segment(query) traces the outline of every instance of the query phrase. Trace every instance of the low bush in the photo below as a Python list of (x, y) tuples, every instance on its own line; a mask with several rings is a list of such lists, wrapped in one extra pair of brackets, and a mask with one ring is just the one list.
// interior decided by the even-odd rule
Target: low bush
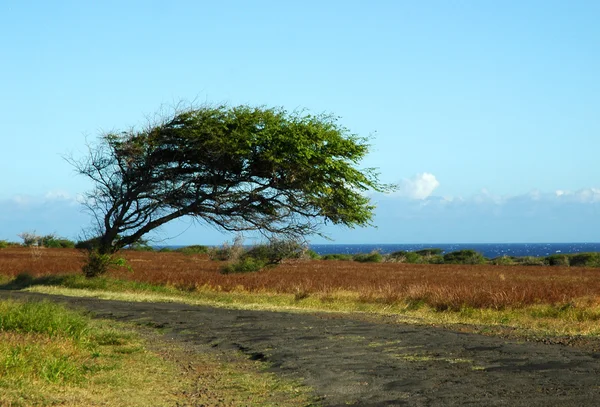
[(86, 262), (82, 268), (83, 274), (88, 278), (97, 277), (107, 273), (109, 270), (121, 267), (123, 267), (130, 271), (132, 271), (131, 267), (124, 258), (119, 257), (109, 254), (104, 254), (100, 253), (96, 250), (89, 250), (87, 257)]
[(577, 267), (600, 267), (600, 253), (580, 253), (574, 254), (569, 255), (569, 262), (570, 266)]
[(49, 248), (75, 248), (75, 242), (65, 238), (58, 237), (53, 234), (51, 234), (41, 237), (39, 243), (43, 246)]
[[(209, 253), (209, 247), (202, 245), (192, 245), (188, 246), (176, 249), (175, 251), (181, 253), (188, 255), (205, 254)], [(170, 249), (166, 248), (163, 249), (167, 249), (170, 251)], [(161, 249), (162, 252), (164, 250), (162, 249)]]
[(521, 257), (510, 257), (512, 258), (516, 265), (529, 266), (547, 266), (548, 264), (547, 260), (543, 257), (528, 256), (525, 256)]
[(207, 250), (208, 255), (211, 260), (220, 261), (236, 261), (240, 258), (244, 251), (243, 242), (243, 238), (240, 236), (236, 236), (232, 243), (225, 242), (221, 247), (212, 247)]
[(414, 253), (424, 257), (429, 257), (443, 254), (443, 250), (439, 248), (425, 248), (427, 249), (423, 249), (415, 251)]
[(8, 242), (4, 240), (0, 240), (0, 249), (6, 248), (9, 247), (9, 243)]
[(416, 264), (425, 262), (425, 261), (424, 257), (417, 252), (407, 252), (405, 256), (405, 260), (403, 260), (407, 263)]
[(545, 260), (550, 266), (568, 266), (570, 265), (569, 256), (562, 254), (555, 254), (546, 257)]
[(504, 255), (492, 259), (490, 260), (490, 264), (497, 265), (515, 265), (516, 263), (514, 258), (510, 256)]
[(451, 264), (482, 264), (486, 263), (485, 257), (480, 253), (470, 249), (465, 249), (448, 253), (443, 256), (444, 263)]
[(378, 252), (370, 252), (372, 253), (364, 254), (356, 254), (351, 258), (355, 261), (363, 263), (378, 263), (383, 261), (383, 256)]
[(96, 238), (92, 238), (85, 240), (81, 240), (75, 243), (75, 247), (76, 249), (85, 250), (92, 250), (98, 246), (99, 244), (99, 238), (95, 237)]
[(351, 261), (353, 260), (353, 256), (349, 254), (327, 254), (321, 256), (321, 260), (334, 260)]
[(221, 267), (221, 271), (223, 274), (236, 273), (243, 273), (254, 272), (259, 271), (267, 265), (264, 261), (251, 257), (247, 257), (231, 262)]
[(39, 245), (41, 238), (42, 237), (38, 235), (34, 232), (23, 232), (17, 235), (23, 240), (23, 245), (27, 247), (28, 247), (35, 245)]
[(148, 241), (144, 239), (141, 239), (136, 242), (132, 244), (127, 247), (128, 250), (141, 251), (154, 251), (154, 248), (150, 245)]
[(313, 260), (317, 260), (321, 259), (321, 256), (316, 252), (313, 250), (309, 249), (304, 252), (303, 257)]
[(430, 264), (444, 264), (444, 257), (441, 255), (433, 255), (426, 259), (426, 262)]
[(260, 261), (266, 264), (279, 264), (285, 259), (301, 259), (306, 251), (306, 246), (297, 241), (288, 239), (273, 239), (267, 243), (254, 246), (243, 253), (242, 258), (252, 258)]

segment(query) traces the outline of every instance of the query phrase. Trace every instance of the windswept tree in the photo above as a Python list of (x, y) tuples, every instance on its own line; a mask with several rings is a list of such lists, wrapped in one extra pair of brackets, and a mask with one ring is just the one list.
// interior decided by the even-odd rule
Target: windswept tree
[(177, 111), (162, 120), (143, 129), (102, 134), (84, 158), (69, 159), (79, 173), (91, 179), (96, 187), (86, 194), (85, 205), (95, 220), (95, 251), (102, 255), (111, 255), (123, 247), (133, 244), (149, 232), (177, 218), (190, 217), (222, 230), (235, 232), (258, 231), (268, 236), (298, 238), (317, 233), (322, 224), (329, 223), (352, 227), (370, 225), (374, 207), (363, 193), (367, 190), (386, 191), (390, 186), (379, 184), (375, 169), (358, 169), (358, 165), (368, 152), (368, 140), (351, 133), (334, 116), (291, 113), (279, 109), (244, 106), (204, 106)]

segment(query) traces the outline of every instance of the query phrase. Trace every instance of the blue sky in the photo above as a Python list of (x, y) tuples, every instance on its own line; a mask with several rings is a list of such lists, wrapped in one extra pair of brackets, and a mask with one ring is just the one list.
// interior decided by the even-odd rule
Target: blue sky
[[(326, 229), (336, 243), (535, 242), (600, 241), (600, 161), (596, 159), (600, 146), (600, 25), (600, 3), (595, 1), (517, 1), (495, 2), (461, 1), (246, 1), (100, 2), (62, 1), (48, 2), (0, 0), (0, 172), (0, 239), (18, 240), (17, 233), (27, 230), (76, 238), (81, 228), (91, 222), (77, 203), (77, 196), (92, 186), (75, 174), (62, 155), (83, 153), (86, 137), (92, 139), (103, 131), (124, 129), (141, 124), (161, 106), (187, 100), (300, 108), (339, 115), (343, 124), (358, 134), (373, 135), (373, 147), (363, 167), (378, 167), (383, 182), (400, 184), (398, 192), (389, 196), (374, 195), (377, 229)], [(219, 243), (231, 237), (204, 226), (178, 222), (161, 230), (158, 236), (170, 244)]]

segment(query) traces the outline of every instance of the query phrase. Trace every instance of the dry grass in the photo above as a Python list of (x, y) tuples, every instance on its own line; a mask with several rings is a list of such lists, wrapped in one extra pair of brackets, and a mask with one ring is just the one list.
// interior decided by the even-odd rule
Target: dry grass
[[(255, 273), (239, 274), (222, 274), (218, 271), (222, 263), (209, 260), (206, 255), (186, 255), (178, 253), (135, 252), (129, 251), (122, 253), (132, 267), (132, 272), (122, 269), (111, 272), (110, 277), (170, 286), (187, 291), (208, 290), (227, 292), (294, 294), (300, 299), (315, 295), (324, 300), (338, 292), (352, 292), (364, 303), (396, 304), (402, 302), (416, 307), (425, 304), (439, 310), (458, 310), (464, 307), (499, 309), (521, 307), (538, 304), (592, 306), (600, 305), (600, 269), (587, 268), (477, 265), (431, 265), (388, 263), (363, 263), (344, 261), (296, 261)], [(66, 249), (45, 249), (41, 256), (33, 256), (28, 248), (7, 248), (0, 251), (0, 274), (12, 277), (24, 272), (34, 276), (79, 273), (84, 257), (79, 251)]]

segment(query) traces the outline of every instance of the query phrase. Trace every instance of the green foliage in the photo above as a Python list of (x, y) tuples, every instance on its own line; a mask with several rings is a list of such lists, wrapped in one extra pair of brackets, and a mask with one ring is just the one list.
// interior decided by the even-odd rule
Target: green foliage
[(400, 250), (402, 251), (396, 251), (389, 254), (388, 257), (391, 258), (395, 259), (404, 258), (408, 252), (406, 251)]
[(578, 253), (569, 255), (569, 262), (570, 266), (575, 267), (600, 267), (600, 253)]
[(176, 251), (187, 255), (204, 254), (210, 253), (209, 252), (209, 247), (202, 245), (192, 245), (188, 246), (176, 249)]
[(272, 239), (267, 243), (254, 246), (242, 254), (242, 258), (253, 258), (267, 264), (278, 264), (285, 259), (298, 259), (302, 257), (306, 250), (306, 246), (294, 239)]
[(415, 253), (419, 255), (424, 257), (428, 257), (437, 255), (441, 255), (443, 252), (443, 250), (439, 248), (425, 248), (427, 249), (423, 249), (415, 251)]
[(318, 260), (321, 259), (321, 256), (316, 252), (313, 250), (309, 249), (304, 252), (304, 257), (308, 259), (314, 260)]
[(511, 257), (511, 258), (517, 265), (530, 266), (544, 266), (548, 265), (546, 258), (542, 257), (530, 256), (524, 256), (520, 257)]
[(420, 255), (414, 252), (401, 251), (397, 251), (392, 253), (387, 256), (387, 260), (392, 262), (407, 263), (422, 263), (424, 258)]
[(492, 259), (490, 260), (490, 264), (497, 265), (515, 265), (516, 263), (514, 258), (510, 256), (504, 255)]
[(92, 238), (85, 240), (76, 242), (75, 244), (75, 248), (77, 249), (84, 250), (90, 250), (97, 249), (99, 245), (99, 238), (95, 237), (97, 238)]
[(41, 237), (34, 232), (23, 232), (18, 235), (23, 241), (23, 245), (27, 247), (40, 244)]
[(242, 255), (244, 251), (243, 242), (243, 237), (238, 234), (231, 244), (226, 242), (220, 247), (212, 247), (208, 249), (208, 255), (211, 260), (222, 261), (235, 261), (239, 259)]
[(486, 262), (485, 258), (482, 254), (470, 249), (465, 249), (448, 253), (443, 256), (444, 263), (451, 264), (482, 264)]
[(48, 248), (75, 248), (75, 242), (65, 238), (58, 237), (53, 234), (52, 234), (41, 237), (40, 242), (41, 245)]
[(226, 261), (232, 259), (233, 255), (233, 251), (231, 247), (221, 247), (219, 248), (214, 248), (210, 249), (208, 253), (211, 260), (220, 261)]
[(358, 165), (369, 152), (368, 139), (355, 135), (338, 123), (338, 118), (332, 115), (320, 114), (290, 113), (282, 109), (245, 106), (204, 106), (177, 111), (140, 131), (134, 130), (103, 134), (83, 160), (70, 160), (78, 172), (94, 181), (94, 189), (86, 196), (87, 207), (101, 224), (99, 250), (103, 253), (114, 252), (137, 241), (148, 232), (180, 217), (190, 216), (226, 231), (240, 231), (259, 230), (267, 235), (300, 238), (317, 232), (323, 222), (353, 227), (371, 225), (374, 207), (364, 192), (370, 190), (385, 192), (394, 188), (379, 183), (374, 169), (359, 169)]
[(427, 258), (427, 263), (432, 264), (443, 264), (444, 262), (444, 257), (441, 255), (434, 255)]
[(548, 256), (545, 258), (545, 262), (546, 262), (551, 266), (568, 266), (570, 265), (569, 256), (564, 254), (555, 254)]
[(154, 248), (150, 245), (148, 241), (140, 238), (139, 240), (133, 243), (127, 247), (127, 249), (137, 251), (154, 251)]
[(349, 254), (327, 254), (321, 256), (321, 260), (335, 260), (348, 261), (352, 261), (353, 259), (353, 255)]
[(90, 250), (85, 264), (82, 269), (84, 275), (88, 278), (96, 277), (102, 275), (115, 268), (123, 267), (131, 271), (131, 267), (124, 258), (118, 258), (111, 254), (105, 254), (101, 253), (97, 250)]
[(251, 257), (245, 257), (222, 266), (221, 271), (223, 274), (236, 273), (241, 273), (254, 272), (259, 271), (268, 264), (264, 261)]
[(423, 263), (434, 264), (442, 264), (444, 261), (442, 255), (441, 257), (442, 250), (437, 248), (433, 249), (425, 249), (413, 252), (401, 251), (397, 251), (392, 253), (388, 255), (386, 259), (387, 261), (404, 263), (419, 264)]
[(422, 255), (417, 252), (409, 252), (405, 254), (404, 258), (404, 262), (416, 264), (426, 262), (426, 261), (423, 255)]
[(9, 242), (5, 240), (0, 240), (0, 249), (6, 248), (9, 247)]
[(378, 252), (370, 252), (372, 253), (364, 254), (356, 254), (353, 256), (353, 260), (358, 262), (367, 263), (378, 263), (383, 261), (383, 256)]

